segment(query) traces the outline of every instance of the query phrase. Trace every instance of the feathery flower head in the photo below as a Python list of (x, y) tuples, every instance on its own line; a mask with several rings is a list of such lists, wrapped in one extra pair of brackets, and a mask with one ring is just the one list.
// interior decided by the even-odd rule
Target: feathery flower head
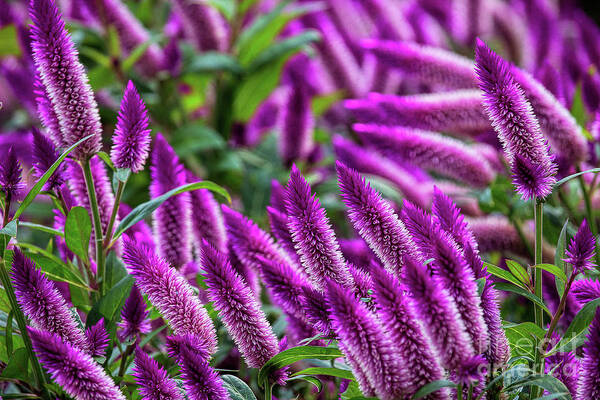
[(28, 328), (28, 332), (31, 338), (33, 349), (41, 364), (49, 373), (54, 381), (64, 389), (66, 393), (77, 399), (84, 400), (126, 400), (123, 395), (101, 366), (90, 356), (83, 351), (62, 340), (60, 336), (46, 331)]
[(98, 109), (95, 99), (83, 66), (78, 59), (78, 52), (70, 36), (65, 29), (65, 24), (54, 0), (30, 0), (30, 14), (33, 24), (31, 28), (33, 57), (42, 83), (59, 124), (63, 146), (70, 146), (92, 133), (94, 135), (82, 143), (73, 152), (74, 158), (85, 159), (101, 150), (101, 136), (102, 132)]
[(430, 226), (433, 224), (432, 217), (421, 208), (418, 207), (408, 201), (404, 201), (404, 206), (401, 212), (401, 219), (411, 236), (417, 247), (418, 248), (422, 248), (426, 250), (424, 256), (428, 255), (427, 247), (431, 238), (430, 233)]
[(286, 195), (286, 191), (285, 187), (278, 182), (279, 181), (272, 179), (271, 184), (270, 205), (274, 208), (283, 213), (287, 212), (286, 211), (285, 202)]
[[(36, 128), (32, 128), (33, 140), (33, 167), (38, 178), (42, 176), (52, 165), (59, 157), (59, 155), (52, 141), (44, 135)], [(64, 182), (64, 167), (62, 164), (48, 180), (44, 186), (44, 190), (49, 191), (56, 191)]]
[(587, 336), (587, 341), (584, 346), (584, 356), (581, 365), (577, 395), (577, 399), (593, 399), (600, 398), (600, 313), (600, 309), (597, 309), (594, 319), (589, 329), (589, 333)]
[(485, 379), (485, 376), (487, 372), (487, 362), (485, 358), (481, 355), (475, 355), (464, 362), (460, 367), (457, 372), (456, 378), (458, 382), (463, 384), (463, 386), (468, 386), (478, 381), (480, 382)]
[(288, 215), (273, 207), (267, 205), (267, 213), (272, 234), (277, 239), (277, 243), (285, 250), (290, 257), (296, 261), (298, 261), (293, 239), (288, 227)]
[[(190, 217), (191, 210), (189, 191), (172, 197), (165, 201), (153, 214), (153, 227), (158, 246), (159, 255), (164, 258), (176, 268), (180, 268), (191, 260)], [(186, 173), (173, 149), (160, 132), (156, 137), (152, 154), (150, 196), (155, 198), (186, 183)]]
[(96, 324), (88, 328), (85, 333), (89, 344), (89, 354), (93, 357), (99, 357), (103, 356), (108, 345), (110, 341), (110, 338), (107, 331), (105, 327), (104, 318), (101, 318)]
[(571, 291), (579, 303), (585, 304), (598, 298), (600, 298), (600, 281), (592, 279), (586, 278), (588, 279), (577, 280), (574, 282)]
[(595, 246), (596, 242), (592, 233), (586, 220), (584, 219), (579, 228), (576, 234), (572, 239), (568, 247), (565, 252), (566, 258), (562, 260), (573, 265), (573, 272), (577, 274), (593, 267), (594, 265), (592, 259), (595, 254)]
[(187, 281), (163, 259), (157, 256), (144, 246), (139, 246), (129, 240), (124, 240), (123, 260), (134, 277), (140, 290), (147, 295), (150, 301), (167, 321), (176, 334), (190, 333), (196, 335), (208, 354), (214, 353), (217, 342), (215, 329), (207, 312)]
[(484, 94), (484, 107), (502, 143), (510, 163), (514, 181), (521, 196), (525, 200), (535, 197), (544, 198), (550, 193), (555, 179), (556, 167), (548, 151), (548, 146), (541, 132), (539, 123), (519, 84), (515, 82), (508, 63), (488, 48), (482, 41), (478, 39), (476, 51), (476, 65), (475, 69), (480, 83), (480, 87)]
[(36, 99), (38, 115), (42, 124), (46, 129), (49, 136), (56, 147), (66, 147), (60, 130), (60, 126), (57, 115), (52, 107), (52, 104), (44, 86), (41, 81), (39, 74), (36, 74), (35, 83), (35, 88), (34, 92), (36, 96)]
[[(221, 252), (227, 252), (227, 236), (222, 214), (219, 204), (209, 190), (205, 189), (199, 189), (190, 192), (191, 202), (191, 213), (192, 219), (191, 223), (192, 229), (192, 235), (198, 249), (203, 239), (204, 239), (217, 248)], [(199, 181), (191, 172), (187, 171), (187, 182), (191, 183)]]
[(66, 342), (83, 350), (88, 350), (88, 343), (84, 333), (76, 322), (63, 297), (57, 289), (52, 281), (48, 280), (44, 274), (36, 268), (34, 262), (24, 256), (20, 250), (15, 248), (12, 264), (11, 277), (15, 290), (16, 298), (24, 313), (31, 321), (33, 326), (58, 335)]
[(174, 9), (180, 20), (185, 36), (193, 42), (199, 50), (206, 51), (214, 50), (217, 51), (225, 51), (228, 41), (227, 25), (222, 15), (212, 6), (206, 3), (193, 0), (175, 0), (173, 3)]
[(15, 152), (11, 146), (4, 155), (4, 159), (0, 163), (0, 187), (6, 196), (15, 199), (19, 198), (25, 186), (22, 180), (22, 168)]
[(305, 317), (313, 328), (325, 335), (331, 334), (333, 328), (331, 324), (330, 315), (325, 295), (311, 286), (303, 286), (301, 287), (303, 294), (301, 299)]
[[(579, 375), (580, 361), (572, 352), (558, 352), (546, 358), (545, 369), (545, 373), (553, 376), (562, 382), (567, 388), (571, 394), (573, 399), (576, 399), (578, 378)], [(553, 346), (560, 341), (560, 337), (555, 332), (550, 340), (552, 340), (551, 345)]]
[(311, 188), (297, 167), (293, 164), (286, 193), (286, 208), (288, 215), (288, 226), (295, 244), (296, 249), (312, 283), (322, 291), (325, 287), (325, 279), (330, 278), (346, 287), (352, 287), (352, 279), (340, 250), (334, 233), (324, 210), (315, 194), (311, 194)]
[(129, 81), (125, 90), (118, 115), (113, 140), (113, 146), (111, 150), (111, 158), (116, 168), (129, 168), (134, 173), (140, 172), (144, 167), (148, 154), (150, 142), (150, 129), (148, 129), (148, 118), (146, 109), (143, 101), (139, 95), (132, 81)]
[(343, 201), (349, 209), (349, 219), (362, 238), (368, 243), (370, 247), (383, 263), (386, 269), (400, 277), (404, 259), (407, 254), (415, 256), (416, 248), (405, 226), (398, 218), (388, 202), (384, 201), (379, 193), (372, 188), (357, 172), (347, 167), (339, 161), (336, 164), (338, 179)]
[(183, 397), (174, 380), (170, 379), (166, 370), (156, 361), (147, 355), (140, 347), (136, 347), (135, 352), (135, 365), (133, 374), (136, 384), (139, 385), (139, 391), (143, 398), (149, 400), (183, 400)]
[(140, 334), (144, 334), (150, 332), (150, 322), (147, 318), (149, 313), (146, 309), (146, 304), (142, 295), (136, 284), (132, 286), (129, 296), (125, 302), (121, 314), (121, 320), (118, 324), (121, 330), (120, 335), (122, 339), (138, 338)]
[(311, 98), (307, 87), (303, 82), (299, 82), (292, 85), (289, 91), (286, 103), (282, 109), (280, 137), (278, 142), (280, 156), (287, 165), (296, 160), (304, 159), (308, 157), (314, 146), (313, 133), (315, 123), (311, 107)]
[(170, 356), (176, 359), (181, 369), (181, 376), (183, 380), (183, 385), (190, 400), (229, 400), (230, 398), (223, 385), (222, 381), (217, 373), (209, 364), (207, 360), (202, 354), (198, 354), (193, 343), (193, 339), (188, 338), (183, 340), (172, 337), (168, 338), (167, 345)]

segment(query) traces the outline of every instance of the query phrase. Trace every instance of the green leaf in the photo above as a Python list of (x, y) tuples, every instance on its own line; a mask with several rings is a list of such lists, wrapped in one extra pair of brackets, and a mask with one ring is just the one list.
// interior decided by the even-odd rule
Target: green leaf
[(114, 171), (116, 169), (109, 155), (105, 152), (102, 151), (97, 153), (97, 156), (102, 159), (109, 168)]
[(292, 377), (304, 375), (323, 375), (337, 377), (344, 379), (355, 380), (355, 378), (351, 371), (337, 368), (312, 367), (310, 367), (290, 375)]
[(86, 262), (88, 261), (88, 254), (90, 239), (92, 228), (91, 221), (87, 210), (80, 206), (74, 206), (68, 213), (65, 224), (65, 243), (70, 250)]
[(21, 56), (21, 48), (19, 44), (18, 35), (16, 27), (13, 23), (5, 26), (0, 29), (0, 57), (11, 56)]
[(12, 356), (13, 352), (13, 333), (12, 329), (14, 313), (14, 310), (11, 309), (7, 317), (5, 331), (5, 337), (6, 353), (9, 360)]
[(344, 90), (338, 90), (327, 94), (314, 96), (311, 101), (311, 109), (316, 118), (317, 117), (321, 116), (331, 108), (335, 104), (340, 100), (344, 98), (346, 94)]
[(106, 287), (110, 289), (116, 285), (116, 284), (129, 274), (123, 263), (116, 255), (114, 251), (111, 251), (108, 255), (106, 261)]
[(184, 74), (195, 73), (210, 73), (224, 71), (230, 72), (234, 74), (240, 74), (243, 72), (243, 68), (234, 57), (228, 54), (211, 51), (195, 54), (189, 62), (185, 63)]
[(300, 50), (300, 48), (312, 42), (318, 41), (320, 38), (320, 34), (314, 30), (307, 30), (301, 33), (282, 40), (275, 43), (260, 53), (248, 68), (249, 72), (257, 71), (265, 66), (270, 64), (279, 59), (286, 58)]
[(256, 397), (248, 385), (243, 381), (237, 377), (233, 375), (222, 375), (221, 377), (224, 383), (224, 387), (228, 392), (232, 400), (256, 400)]
[(527, 272), (520, 264), (515, 261), (508, 259), (506, 261), (507, 266), (512, 274), (521, 282), (528, 286), (532, 283), (529, 276)]
[(414, 400), (420, 399), (425, 397), (430, 394), (435, 392), (441, 389), (449, 387), (454, 388), (458, 386), (454, 383), (447, 380), (436, 380), (425, 385), (418, 390), (412, 398)]
[(236, 1), (232, 0), (207, 0), (208, 5), (209, 4), (219, 11), (226, 19), (230, 21), (233, 17), (235, 13), (236, 7)]
[(118, 311), (122, 308), (129, 294), (134, 282), (134, 278), (130, 275), (127, 275), (108, 291), (105, 296), (100, 299), (92, 308), (86, 320), (86, 326), (89, 327), (95, 324), (102, 318), (104, 318), (106, 328), (111, 334), (116, 328), (115, 324)]
[(496, 277), (503, 279), (512, 283), (522, 288), (526, 289), (522, 282), (521, 282), (513, 275), (508, 271), (489, 263), (484, 262), (484, 264), (490, 274)]
[(32, 188), (25, 197), (23, 201), (13, 216), (13, 220), (16, 220), (25, 210), (31, 203), (39, 193), (42, 189), (45, 184), (68, 155), (78, 146), (85, 141), (95, 135), (91, 134), (80, 140), (64, 151), (61, 155), (40, 178), (36, 184)]
[(541, 299), (533, 294), (519, 287), (503, 282), (495, 282), (494, 287), (498, 290), (509, 291), (520, 295), (530, 300), (534, 303), (538, 305), (552, 318), (552, 314), (550, 311)]
[(173, 136), (172, 145), (180, 157), (184, 157), (188, 155), (208, 150), (223, 149), (226, 147), (226, 142), (220, 134), (210, 127), (202, 123), (196, 122), (183, 126), (175, 131)]
[(600, 172), (600, 168), (593, 168), (591, 169), (590, 169), (572, 174), (560, 180), (554, 184), (553, 189), (554, 190), (555, 190), (563, 184), (567, 182), (584, 174), (591, 173), (596, 173)]
[(295, 380), (303, 380), (308, 382), (312, 384), (316, 388), (318, 393), (322, 392), (323, 384), (321, 380), (316, 377), (307, 375), (302, 375), (304, 376), (300, 376), (290, 377), (289, 379), (290, 381)]
[(156, 40), (150, 39), (135, 47), (130, 53), (126, 59), (122, 63), (122, 70), (126, 73), (130, 71), (138, 60), (145, 54), (147, 50), (152, 43)]
[(483, 277), (476, 280), (476, 281), (478, 289), (478, 295), (481, 296), (485, 287), (486, 283), (486, 279), (487, 278)]
[(125, 183), (129, 178), (131, 174), (131, 169), (127, 168), (117, 168), (115, 172), (115, 178), (119, 181)]
[(238, 54), (245, 52), (245, 49), (250, 46), (253, 41), (258, 37), (260, 33), (265, 31), (282, 12), (285, 6), (289, 4), (292, 0), (283, 0), (276, 5), (270, 12), (258, 16), (251, 25), (244, 29), (239, 36), (235, 44)]
[[(27, 348), (23, 347), (16, 350), (9, 359), (8, 363), (0, 375), (1, 378), (10, 379), (20, 379), (27, 382), (28, 372), (28, 362), (29, 360)], [(4, 397), (4, 393), (2, 396)]]
[(29, 222), (20, 221), (19, 224), (20, 227), (26, 227), (44, 232), (61, 237), (64, 237), (64, 233), (56, 229), (47, 226)]
[(556, 398), (563, 400), (572, 400), (569, 391), (563, 383), (556, 378), (550, 375), (533, 374), (523, 379), (517, 381), (507, 386), (504, 390), (506, 391), (521, 387), (534, 386), (540, 387), (552, 394), (564, 393), (564, 395)]
[(514, 356), (524, 356), (531, 359), (535, 358), (535, 353), (539, 340), (544, 337), (545, 331), (529, 321), (521, 324), (512, 324), (504, 326), (506, 336), (509, 342), (511, 350), (511, 354)]
[[(568, 218), (563, 225), (557, 243), (556, 247), (554, 264), (566, 273), (566, 264), (563, 260), (565, 257), (566, 241), (567, 229), (569, 222)], [(566, 283), (566, 281), (560, 282), (556, 277), (555, 281), (558, 293), (560, 297), (562, 297)]]
[(200, 189), (206, 189), (222, 195), (228, 202), (231, 202), (231, 198), (226, 190), (220, 186), (210, 181), (199, 181), (201, 182), (190, 183), (171, 190), (162, 195), (155, 198), (147, 202), (141, 204), (134, 208), (120, 223), (115, 232), (114, 239), (115, 241), (124, 232), (129, 228), (152, 213), (155, 210), (163, 203), (171, 197), (189, 191)]
[(552, 350), (547, 353), (551, 355), (557, 352), (573, 351), (585, 342), (586, 336), (597, 309), (600, 304), (600, 298), (588, 303), (578, 312), (560, 341)]
[(585, 126), (589, 118), (585, 105), (583, 101), (582, 87), (581, 83), (577, 85), (575, 92), (573, 96), (572, 104), (570, 112), (573, 116), (578, 124), (581, 126)]
[(9, 222), (1, 229), (0, 230), (0, 234), (9, 235), (7, 236), (16, 237), (17, 235), (17, 222), (16, 218)]
[(555, 265), (551, 264), (547, 264), (543, 263), (545, 264), (538, 264), (533, 266), (533, 268), (538, 268), (546, 271), (552, 274), (558, 278), (565, 282), (567, 281), (567, 277), (565, 273), (562, 269)]
[(298, 346), (283, 351), (279, 353), (266, 362), (260, 370), (258, 376), (259, 383), (262, 387), (272, 373), (284, 367), (301, 360), (312, 359), (329, 360), (339, 358), (344, 356), (339, 349), (330, 347), (308, 346)]

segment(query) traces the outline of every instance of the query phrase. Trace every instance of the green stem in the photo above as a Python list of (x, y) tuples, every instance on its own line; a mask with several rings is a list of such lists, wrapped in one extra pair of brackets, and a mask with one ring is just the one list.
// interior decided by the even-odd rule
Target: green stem
[(273, 386), (270, 382), (266, 382), (268, 383), (265, 383), (265, 400), (272, 400), (272, 392)]
[(561, 298), (559, 306), (552, 318), (549, 328), (545, 336), (545, 339), (542, 350), (545, 352), (547, 350), (550, 340), (559, 320), (563, 313), (566, 305), (566, 300), (572, 284), (576, 275), (575, 271), (573, 271), (566, 285), (565, 289)]
[(101, 222), (93, 179), (90, 164), (90, 160), (88, 159), (81, 164), (88, 193), (90, 204), (95, 240), (96, 263), (97, 271), (97, 280), (100, 298), (105, 295), (105, 269), (103, 245), (103, 238)]
[[(598, 234), (597, 229), (596, 222), (589, 192), (584, 180), (583, 175), (579, 175), (578, 179), (583, 195), (585, 204), (587, 220), (590, 228), (595, 238)], [(596, 241), (596, 252), (595, 256), (597, 265), (600, 265), (600, 253), (598, 249), (599, 244)], [(578, 166), (576, 169), (577, 172), (581, 172), (581, 168)]]
[[(539, 199), (535, 199), (534, 213), (535, 225), (535, 265), (542, 264), (542, 245), (543, 213), (543, 201)], [(543, 270), (540, 268), (534, 268), (535, 274), (534, 284), (535, 290), (535, 294), (538, 298), (543, 299), (542, 278), (542, 274)], [(543, 310), (541, 306), (535, 305), (535, 324), (542, 329), (544, 329)], [(544, 371), (544, 360), (542, 359), (540, 351), (535, 351), (535, 366), (536, 371)], [(534, 387), (532, 390), (533, 398), (537, 398), (539, 389)]]
[(122, 354), (118, 373), (118, 377), (123, 377), (127, 367), (127, 360), (129, 357), (133, 352), (135, 348), (136, 343), (134, 342), (128, 346), (123, 354)]
[(472, 400), (473, 394), (473, 388), (474, 384), (470, 384), (468, 392), (468, 400)]
[(462, 384), (458, 384), (457, 389), (457, 400), (462, 400), (463, 398), (463, 386)]
[(106, 230), (103, 246), (104, 250), (108, 250), (110, 244), (112, 239), (114, 226), (118, 212), (121, 200), (126, 182), (119, 181), (117, 191), (114, 202), (110, 220)]

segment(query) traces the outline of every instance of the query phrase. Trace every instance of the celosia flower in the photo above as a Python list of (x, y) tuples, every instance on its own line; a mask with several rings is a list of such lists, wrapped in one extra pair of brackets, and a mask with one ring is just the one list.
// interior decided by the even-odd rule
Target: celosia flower
[(333, 329), (331, 323), (330, 314), (325, 295), (311, 286), (302, 286), (303, 295), (301, 298), (301, 304), (304, 310), (304, 315), (312, 327), (319, 332), (325, 335), (330, 335)]
[[(258, 301), (254, 294), (244, 281), (233, 269), (226, 256), (219, 252), (206, 241), (202, 241), (201, 250), (201, 264), (205, 274), (205, 282), (208, 287), (208, 295), (223, 322), (227, 328), (230, 335), (236, 344), (249, 367), (260, 368), (271, 358), (279, 352), (277, 338), (269, 325)], [(279, 374), (278, 378), (281, 382), (285, 381), (284, 377)]]
[(38, 115), (43, 126), (45, 127), (48, 134), (56, 147), (66, 147), (60, 130), (60, 126), (57, 115), (52, 107), (52, 104), (46, 91), (39, 77), (39, 74), (36, 74), (35, 86), (35, 90)]
[(396, 215), (388, 202), (384, 201), (379, 193), (373, 189), (356, 171), (350, 169), (338, 161), (336, 165), (339, 184), (343, 200), (349, 210), (349, 218), (356, 230), (382, 262), (386, 269), (400, 277), (404, 259), (407, 254), (414, 257), (417, 250), (406, 228)]
[(485, 382), (485, 376), (487, 372), (487, 363), (485, 359), (482, 355), (476, 355), (466, 360), (465, 360), (456, 373), (455, 377), (457, 381), (466, 387), (478, 381), (481, 382)]
[(589, 279), (584, 279), (575, 281), (572, 286), (571, 292), (575, 297), (578, 302), (585, 304), (596, 299), (600, 298), (600, 281), (595, 280), (587, 278)]
[(24, 313), (31, 321), (33, 326), (58, 335), (66, 342), (85, 351), (89, 349), (88, 343), (86, 338), (62, 296), (53, 283), (39, 270), (35, 266), (34, 262), (24, 256), (20, 250), (15, 248), (12, 264), (11, 277), (15, 290), (15, 296)]
[(32, 49), (35, 63), (40, 75), (40, 79), (48, 95), (50, 103), (59, 123), (63, 146), (70, 146), (89, 135), (94, 135), (77, 147), (72, 154), (79, 159), (88, 158), (101, 150), (101, 128), (98, 108), (84, 68), (78, 59), (78, 52), (70, 36), (66, 31), (64, 22), (54, 0), (32, 0), (30, 4), (30, 14), (33, 24), (31, 29), (32, 35)]
[[(567, 388), (571, 394), (573, 399), (576, 399), (578, 378), (579, 374), (580, 360), (571, 352), (558, 352), (545, 358), (545, 373), (553, 376), (562, 382)], [(552, 339), (552, 346), (556, 345), (560, 339), (558, 335), (554, 332)]]
[(340, 341), (343, 345), (342, 349), (361, 367), (374, 389), (377, 396), (383, 400), (397, 399), (405, 393), (411, 384), (406, 370), (408, 368), (397, 349), (376, 318), (349, 290), (329, 280), (328, 281), (326, 294), (335, 331)]
[(67, 394), (78, 400), (126, 400), (123, 395), (101, 366), (83, 351), (62, 340), (59, 335), (40, 330), (28, 328), (34, 351), (40, 362), (49, 373), (54, 381), (64, 389)]
[(121, 330), (120, 337), (126, 340), (133, 338), (137, 339), (140, 334), (144, 334), (150, 332), (150, 322), (147, 318), (149, 313), (146, 309), (146, 304), (140, 291), (136, 285), (134, 285), (131, 290), (129, 296), (125, 302), (121, 312), (121, 320), (118, 324)]
[(372, 298), (373, 280), (371, 275), (366, 271), (359, 268), (351, 264), (348, 264), (349, 270), (353, 278), (355, 285), (355, 294), (357, 298), (366, 303), (369, 309), (375, 310), (375, 306), (374, 302)]
[(584, 356), (581, 362), (577, 395), (576, 399), (593, 399), (600, 398), (600, 313), (600, 309), (597, 309), (594, 319), (589, 329), (589, 333), (587, 336), (587, 341), (584, 346)]
[(545, 89), (551, 93), (558, 100), (563, 104), (565, 100), (564, 87), (563, 89), (562, 78), (560, 74), (556, 68), (546, 60), (540, 67), (536, 69), (535, 74), (535, 79), (544, 86)]
[[(398, 280), (392, 275), (380, 268), (376, 268), (371, 271), (374, 284), (373, 291), (382, 324), (391, 337), (392, 342), (396, 344), (401, 360), (408, 365), (407, 372), (410, 385), (407, 391), (407, 397), (413, 396), (421, 387), (430, 382), (443, 378), (444, 372), (437, 354), (432, 346), (431, 341), (425, 333), (415, 313), (410, 299), (404, 295), (403, 290)], [(448, 391), (440, 390), (428, 397), (429, 400), (440, 399), (448, 399)]]
[(485, 158), (459, 140), (441, 135), (437, 133), (402, 127), (390, 127), (371, 124), (354, 124), (353, 128), (361, 139), (388, 157), (400, 161), (409, 162), (417, 166), (461, 181), (476, 187), (483, 187), (489, 184), (494, 178), (495, 174)]
[(358, 122), (365, 123), (376, 123), (384, 125), (400, 125), (425, 130), (448, 133), (458, 136), (474, 137), (490, 128), (490, 123), (481, 104), (481, 93), (477, 90), (458, 90), (449, 92), (421, 94), (406, 96), (400, 96), (375, 93), (370, 93), (366, 99), (346, 100), (343, 105), (350, 110)]
[(223, 18), (213, 6), (205, 3), (192, 0), (176, 0), (173, 4), (176, 12), (181, 20), (182, 27), (187, 38), (194, 42), (194, 43), (199, 50), (206, 51), (214, 50), (219, 51), (225, 51), (228, 41), (228, 35), (226, 23)]
[(352, 280), (336, 239), (325, 212), (316, 196), (311, 193), (311, 188), (295, 165), (291, 171), (286, 193), (286, 207), (288, 215), (288, 226), (295, 244), (296, 250), (311, 281), (318, 289), (325, 290), (325, 278), (330, 278), (346, 287), (352, 287)]
[[(227, 252), (227, 237), (222, 213), (219, 204), (208, 189), (199, 189), (190, 192), (191, 202), (191, 214), (192, 218), (191, 222), (193, 239), (198, 249), (203, 238), (222, 252)], [(195, 178), (191, 172), (187, 172), (187, 182), (192, 183), (200, 180)]]
[[(42, 134), (37, 128), (32, 128), (33, 140), (33, 165), (37, 178), (41, 177), (52, 165), (59, 157), (59, 155), (52, 141)], [(44, 186), (44, 190), (49, 191), (56, 191), (64, 182), (64, 166), (61, 165), (52, 175), (48, 180)]]
[(413, 40), (413, 31), (411, 27), (403, 13), (401, 8), (396, 5), (393, 1), (385, 0), (366, 0), (364, 3), (364, 9), (370, 16), (373, 21), (377, 23), (377, 28), (381, 36), (386, 38), (398, 40)]
[(415, 309), (440, 356), (444, 367), (453, 370), (458, 369), (466, 360), (475, 355), (474, 350), (455, 303), (447, 291), (436, 278), (432, 277), (425, 266), (408, 258), (404, 268), (403, 281), (410, 292), (415, 305)]
[(595, 254), (595, 248), (596, 242), (592, 233), (586, 220), (584, 219), (579, 228), (575, 236), (574, 236), (565, 252), (566, 258), (562, 260), (571, 264), (573, 268), (573, 273), (577, 274), (593, 267), (594, 265), (592, 259)]
[(284, 186), (280, 184), (277, 180), (272, 180), (271, 183), (270, 206), (281, 212), (285, 214), (286, 212), (285, 200), (286, 196), (286, 190)]
[(494, 215), (477, 218), (469, 218), (468, 221), (470, 230), (473, 234), (477, 243), (480, 252), (485, 253), (496, 251), (512, 251), (521, 254), (526, 254), (526, 250), (518, 233), (514, 226), (506, 217)]
[(143, 101), (137, 92), (133, 82), (129, 81), (125, 90), (117, 118), (117, 122), (113, 138), (113, 146), (111, 150), (111, 158), (116, 168), (129, 168), (134, 173), (140, 172), (144, 167), (148, 154), (150, 142), (150, 129), (148, 129), (148, 118), (145, 106)]
[[(159, 255), (164, 258), (176, 268), (180, 268), (191, 260), (190, 219), (190, 195), (188, 191), (169, 198), (153, 213), (153, 228), (158, 246)], [(186, 173), (173, 149), (159, 132), (156, 137), (152, 154), (150, 193), (151, 197), (155, 198), (186, 183)]]
[[(129, 237), (136, 242), (144, 245), (151, 250), (155, 250), (156, 246), (153, 235), (152, 230), (144, 220), (141, 220), (128, 229), (124, 234)], [(132, 210), (130, 206), (125, 203), (121, 203), (118, 210), (118, 216), (122, 219), (126, 217)]]
[(4, 155), (3, 159), (0, 163), (0, 189), (5, 194), (7, 201), (18, 199), (19, 199), (25, 186), (22, 180), (22, 167), (12, 146)]
[(543, 198), (551, 193), (556, 168), (548, 152), (548, 148), (530, 104), (526, 99), (523, 92), (512, 76), (508, 63), (491, 51), (482, 41), (478, 40), (476, 52), (476, 69), (480, 82), (480, 87), (484, 94), (484, 107), (502, 143), (510, 163), (514, 182), (521, 197), (525, 200), (533, 198)]
[(143, 398), (149, 400), (183, 400), (184, 398), (179, 390), (175, 381), (169, 378), (167, 371), (156, 361), (150, 357), (140, 348), (136, 346), (135, 355), (135, 365), (133, 374), (136, 384), (139, 385), (139, 391)]
[(277, 239), (277, 243), (288, 253), (289, 257), (298, 262), (298, 259), (292, 237), (288, 227), (288, 218), (286, 214), (270, 206), (267, 206), (267, 213), (272, 234)]
[(230, 398), (223, 385), (222, 381), (216, 372), (209, 364), (205, 357), (197, 353), (193, 340), (195, 339), (188, 336), (181, 340), (169, 338), (167, 344), (169, 352), (169, 356), (175, 358), (181, 369), (181, 376), (183, 380), (183, 385), (190, 400), (229, 400)]
[(89, 354), (95, 357), (99, 357), (103, 356), (108, 345), (110, 341), (110, 338), (106, 330), (104, 322), (104, 318), (101, 318), (96, 324), (88, 328), (85, 333), (89, 344)]
[(400, 165), (381, 155), (371, 150), (358, 145), (353, 142), (339, 135), (335, 135), (332, 141), (335, 153), (341, 162), (363, 174), (370, 174), (382, 177), (390, 181), (401, 191), (405, 198), (421, 207), (428, 207), (430, 201), (428, 191), (422, 187), (424, 183), (413, 175), (410, 171), (403, 169)]
[(311, 107), (311, 98), (306, 85), (302, 82), (297, 82), (292, 84), (288, 94), (287, 100), (282, 110), (280, 136), (278, 141), (279, 147), (279, 153), (283, 160), (287, 165), (296, 160), (304, 159), (308, 157), (314, 146), (313, 135), (314, 127), (315, 123)]
[(375, 54), (380, 61), (392, 68), (400, 70), (404, 75), (410, 78), (415, 78), (424, 83), (433, 84), (444, 88), (451, 89), (476, 88), (477, 82), (472, 71), (472, 64), (468, 59), (445, 50), (402, 41), (389, 41), (373, 39), (366, 39), (361, 42), (362, 47), (369, 52)]
[(171, 268), (167, 262), (143, 246), (138, 246), (130, 240), (125, 240), (125, 246), (123, 256), (123, 260), (134, 277), (139, 288), (167, 321), (177, 335), (188, 333), (196, 335), (209, 355), (216, 350), (216, 338), (215, 329), (207, 312), (189, 284), (175, 269)]

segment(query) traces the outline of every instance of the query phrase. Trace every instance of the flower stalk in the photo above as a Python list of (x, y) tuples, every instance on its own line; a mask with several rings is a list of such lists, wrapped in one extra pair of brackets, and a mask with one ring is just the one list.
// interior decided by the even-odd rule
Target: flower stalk
[[(543, 225), (543, 200), (536, 198), (534, 208), (535, 232), (535, 254), (534, 265), (542, 264), (542, 241), (543, 233), (542, 229)], [(542, 300), (543, 297), (542, 274), (543, 270), (540, 268), (534, 268), (534, 275), (535, 295)], [(535, 304), (535, 324), (542, 329), (544, 329), (543, 312), (542, 306)], [(544, 360), (541, 356), (541, 351), (537, 351), (535, 355), (535, 369), (543, 373), (544, 369)], [(538, 388), (532, 388), (532, 398), (537, 398)]]
[(115, 200), (112, 211), (108, 226), (107, 227), (105, 237), (103, 243), (103, 248), (107, 253), (112, 245), (111, 241), (113, 236), (113, 232), (114, 226), (118, 213), (121, 200), (127, 180), (123, 181), (119, 180), (117, 190), (115, 197)]

